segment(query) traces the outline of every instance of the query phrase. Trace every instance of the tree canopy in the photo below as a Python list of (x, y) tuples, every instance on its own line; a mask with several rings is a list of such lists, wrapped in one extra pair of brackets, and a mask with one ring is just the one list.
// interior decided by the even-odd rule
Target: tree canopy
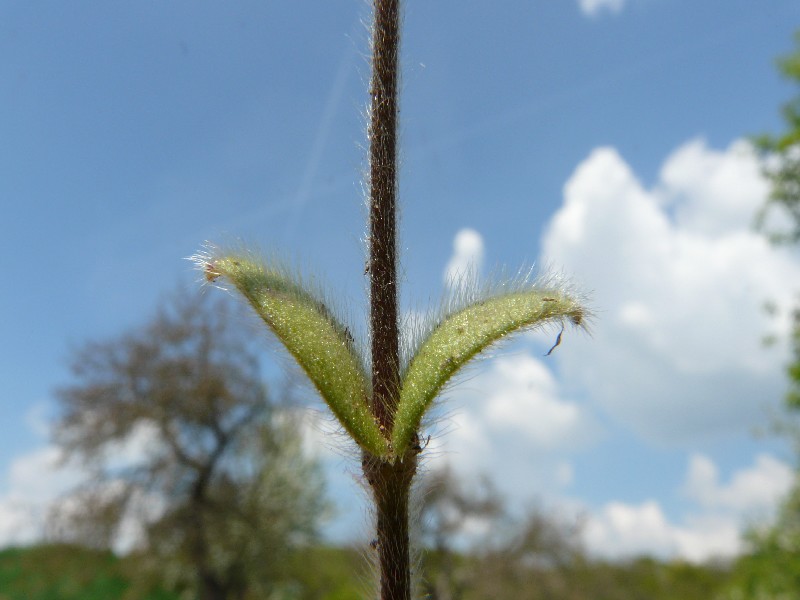
[[(749, 535), (750, 552), (738, 560), (735, 571), (735, 579), (726, 598), (748, 599), (795, 597), (800, 586), (800, 474), (796, 473), (793, 489), (783, 502), (774, 522), (770, 526), (753, 529)], [(770, 196), (758, 217), (758, 223), (763, 229), (770, 213), (775, 209), (782, 211), (790, 218), (790, 228), (777, 231), (768, 231), (773, 243), (797, 245), (800, 241), (800, 29), (795, 33), (795, 49), (778, 60), (778, 67), (781, 74), (798, 87), (798, 94), (784, 105), (781, 111), (786, 129), (780, 133), (757, 136), (756, 142), (763, 154), (765, 162), (765, 173), (771, 184)], [(789, 341), (791, 357), (787, 370), (789, 386), (784, 403), (790, 419), (800, 414), (800, 307), (796, 306), (792, 313)], [(800, 429), (790, 424), (779, 424), (779, 430), (789, 433), (800, 452)]]
[(61, 414), (54, 428), (54, 438), (69, 460), (81, 461), (94, 476), (57, 507), (51, 520), (54, 535), (61, 540), (106, 547), (126, 542), (141, 550), (150, 571), (176, 589), (189, 590), (204, 600), (244, 599), (250, 594), (265, 597), (280, 585), (289, 553), (315, 538), (326, 507), (318, 467), (303, 452), (297, 411), (270, 398), (261, 376), (259, 359), (248, 324), (224, 298), (212, 302), (207, 295), (177, 293), (168, 300), (147, 324), (110, 340), (87, 342), (70, 359), (73, 381), (56, 392)]
[(759, 223), (764, 227), (768, 214), (775, 208), (782, 210), (791, 218), (793, 225), (788, 231), (769, 232), (775, 242), (797, 244), (800, 240), (800, 29), (795, 33), (795, 49), (778, 60), (778, 68), (782, 76), (798, 87), (798, 94), (783, 105), (781, 112), (785, 126), (785, 130), (777, 134), (763, 134), (755, 138), (756, 144), (766, 157), (768, 166), (765, 172), (771, 183), (771, 192), (769, 200), (759, 217)]

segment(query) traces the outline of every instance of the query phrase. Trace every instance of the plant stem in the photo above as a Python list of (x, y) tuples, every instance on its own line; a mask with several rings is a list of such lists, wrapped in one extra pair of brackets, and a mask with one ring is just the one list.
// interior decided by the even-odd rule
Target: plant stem
[(373, 411), (379, 423), (388, 433), (391, 429), (398, 396), (399, 380), (399, 340), (397, 310), (396, 201), (397, 179), (396, 152), (399, 22), (399, 0), (374, 0), (373, 53), (372, 79), (370, 88), (371, 102), (371, 115), (369, 131), (370, 151), (370, 251), (369, 264), (371, 300), (370, 315), (372, 342), (372, 357)]
[[(371, 409), (384, 435), (390, 440), (399, 394), (399, 342), (397, 296), (396, 209), (397, 177), (397, 111), (399, 32), (399, 0), (374, 0), (374, 17), (372, 51), (371, 112), (369, 131), (370, 153), (370, 240), (369, 248), (371, 352), (372, 360), (372, 388)], [(365, 453), (362, 464), (364, 474), (372, 489), (376, 511), (376, 547), (380, 572), (380, 600), (410, 600), (411, 592), (409, 526), (408, 502), (411, 482), (416, 471), (416, 453), (409, 452), (393, 461), (385, 460)]]
[(411, 482), (416, 472), (416, 455), (409, 455), (402, 461), (390, 462), (371, 457), (364, 457), (362, 464), (366, 478), (372, 489), (376, 512), (376, 537), (373, 545), (378, 554), (378, 563), (380, 574), (380, 600), (410, 600), (412, 587), (410, 566), (411, 562), (409, 534), (409, 495)]

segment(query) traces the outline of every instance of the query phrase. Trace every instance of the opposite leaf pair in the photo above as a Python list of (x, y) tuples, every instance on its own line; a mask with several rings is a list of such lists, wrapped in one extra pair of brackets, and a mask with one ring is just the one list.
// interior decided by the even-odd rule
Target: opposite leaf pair
[(222, 276), (238, 289), (305, 372), (338, 420), (362, 449), (379, 458), (390, 461), (403, 457), (413, 444), (425, 413), (450, 379), (474, 357), (497, 341), (516, 331), (568, 320), (579, 327), (585, 322), (584, 310), (572, 296), (557, 288), (543, 289), (525, 282), (508, 285), (505, 290), (444, 312), (441, 318), (417, 344), (400, 376), (401, 380), (392, 431), (385, 432), (378, 426), (371, 409), (371, 385), (365, 360), (360, 354), (347, 327), (337, 319), (327, 306), (286, 269), (266, 264), (248, 254), (215, 255), (203, 253), (192, 257), (211, 282)]

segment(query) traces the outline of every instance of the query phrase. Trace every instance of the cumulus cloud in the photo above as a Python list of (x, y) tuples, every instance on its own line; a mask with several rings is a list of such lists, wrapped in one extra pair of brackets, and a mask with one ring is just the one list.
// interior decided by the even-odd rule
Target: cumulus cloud
[(578, 406), (559, 399), (557, 385), (551, 371), (538, 360), (528, 355), (518, 355), (496, 360), (486, 378), (486, 389), (491, 390), (481, 411), (487, 422), (494, 428), (519, 433), (537, 445), (548, 448), (560, 445), (580, 426), (581, 415)]
[(62, 453), (54, 446), (44, 446), (26, 454), (22, 455), (11, 461), (6, 477), (6, 492), (0, 495), (0, 547), (8, 545), (28, 544), (40, 539), (43, 534), (43, 526), (48, 510), (57, 497), (78, 483), (84, 475), (78, 468), (62, 465)]
[(668, 559), (678, 557), (695, 562), (702, 562), (713, 557), (728, 557), (736, 555), (740, 549), (739, 523), (734, 520), (716, 517), (694, 518), (681, 525), (669, 523), (657, 501), (650, 500), (638, 505), (632, 505), (616, 502), (607, 504), (598, 514), (588, 519), (585, 532), (585, 540), (588, 547), (593, 553), (614, 559), (645, 555)]
[[(85, 467), (65, 460), (63, 452), (57, 446), (45, 444), (12, 460), (5, 475), (5, 492), (0, 495), (0, 547), (14, 545), (34, 543), (44, 537), (48, 514), (57, 504), (68, 508), (72, 500), (66, 495), (88, 479), (92, 473)], [(135, 463), (153, 449), (157, 439), (157, 433), (153, 427), (143, 424), (133, 430), (128, 438), (108, 450), (109, 465), (113, 468), (123, 468)], [(132, 547), (140, 530), (140, 524), (129, 518), (123, 525), (118, 548), (123, 549)], [(49, 428), (40, 422), (40, 407), (32, 409), (27, 419), (35, 431), (43, 435), (49, 433)]]
[[(711, 149), (701, 140), (693, 140), (667, 158), (657, 183), (649, 190), (642, 185), (620, 155), (613, 148), (599, 148), (579, 165), (565, 186), (563, 206), (550, 222), (542, 243), (545, 262), (560, 266), (593, 293), (594, 304), (599, 314), (591, 340), (574, 339), (569, 351), (560, 355), (565, 375), (584, 386), (589, 396), (620, 421), (648, 439), (685, 442), (713, 432), (741, 433), (759, 421), (767, 404), (773, 404), (782, 396), (786, 346), (765, 348), (760, 340), (776, 326), (761, 308), (768, 299), (784, 307), (791, 305), (795, 282), (800, 281), (800, 267), (787, 250), (774, 248), (751, 228), (752, 218), (769, 190), (760, 173), (758, 160), (748, 145), (740, 141), (721, 151)], [(777, 326), (788, 331), (788, 321)]]
[(499, 485), (513, 485), (514, 498), (530, 498), (541, 493), (543, 489), (560, 490), (571, 484), (574, 476), (572, 467), (566, 457), (597, 437), (599, 431), (590, 416), (576, 403), (563, 398), (564, 394), (552, 372), (536, 357), (525, 351), (500, 355), (479, 369), (468, 381), (461, 383), (453, 393), (458, 407), (442, 422), (448, 431), (443, 454), (439, 437), (432, 440), (429, 454), (448, 460), (459, 473), (488, 472)]
[(702, 139), (695, 139), (685, 144), (671, 155), (661, 170), (661, 189), (656, 191), (666, 206), (673, 205), (675, 226), (685, 231), (713, 238), (723, 236), (733, 231), (748, 231), (753, 223), (754, 215), (761, 202), (769, 194), (769, 183), (761, 176), (761, 166), (755, 158), (749, 142), (736, 141), (724, 152), (710, 150)]
[(456, 235), (453, 242), (453, 254), (445, 268), (444, 277), (445, 286), (452, 288), (464, 285), (469, 285), (477, 281), (483, 261), (484, 253), (484, 245), (482, 236), (473, 229), (466, 228), (460, 230)]
[(792, 481), (792, 471), (789, 466), (767, 455), (760, 455), (753, 465), (735, 472), (727, 483), (720, 483), (716, 465), (708, 457), (697, 455), (691, 458), (683, 488), (688, 496), (698, 503), (679, 523), (670, 522), (657, 501), (649, 500), (639, 504), (610, 502), (586, 520), (585, 539), (587, 546), (593, 553), (611, 558), (621, 558), (645, 554), (665, 558), (678, 557), (700, 563), (713, 558), (734, 556), (742, 550), (740, 531), (746, 520), (756, 514), (763, 516), (774, 509), (779, 499), (788, 491)]
[(728, 484), (720, 484), (717, 467), (709, 457), (697, 454), (691, 457), (687, 479), (684, 488), (685, 494), (705, 509), (721, 511), (733, 511), (740, 514), (757, 516), (774, 509), (775, 502), (789, 491), (794, 478), (794, 472), (788, 465), (766, 454), (757, 455), (755, 465), (739, 471), (733, 476)]
[(626, 0), (579, 0), (579, 5), (582, 12), (588, 16), (593, 16), (605, 11), (615, 13), (620, 12), (625, 5)]

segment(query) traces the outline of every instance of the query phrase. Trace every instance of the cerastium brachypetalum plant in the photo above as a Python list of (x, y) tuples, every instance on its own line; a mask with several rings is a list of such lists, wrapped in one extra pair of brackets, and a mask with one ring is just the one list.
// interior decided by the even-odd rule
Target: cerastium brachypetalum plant
[(441, 390), (471, 359), (512, 332), (549, 324), (582, 326), (587, 312), (565, 286), (532, 283), (525, 278), (496, 285), (492, 290), (463, 294), (459, 301), (451, 301), (408, 350), (408, 356), (401, 360), (398, 309), (396, 227), (399, 0), (373, 0), (371, 100), (369, 110), (369, 211), (370, 357), (364, 356), (345, 325), (324, 302), (321, 294), (307, 286), (288, 269), (246, 251), (227, 252), (211, 247), (194, 257), (210, 282), (222, 277), (242, 294), (307, 375), (340, 423), (360, 448), (363, 474), (371, 490), (376, 520), (375, 548), (380, 574), (380, 599), (385, 600), (410, 600), (412, 592), (411, 559), (409, 536), (409, 497), (418, 462), (421, 420)]

